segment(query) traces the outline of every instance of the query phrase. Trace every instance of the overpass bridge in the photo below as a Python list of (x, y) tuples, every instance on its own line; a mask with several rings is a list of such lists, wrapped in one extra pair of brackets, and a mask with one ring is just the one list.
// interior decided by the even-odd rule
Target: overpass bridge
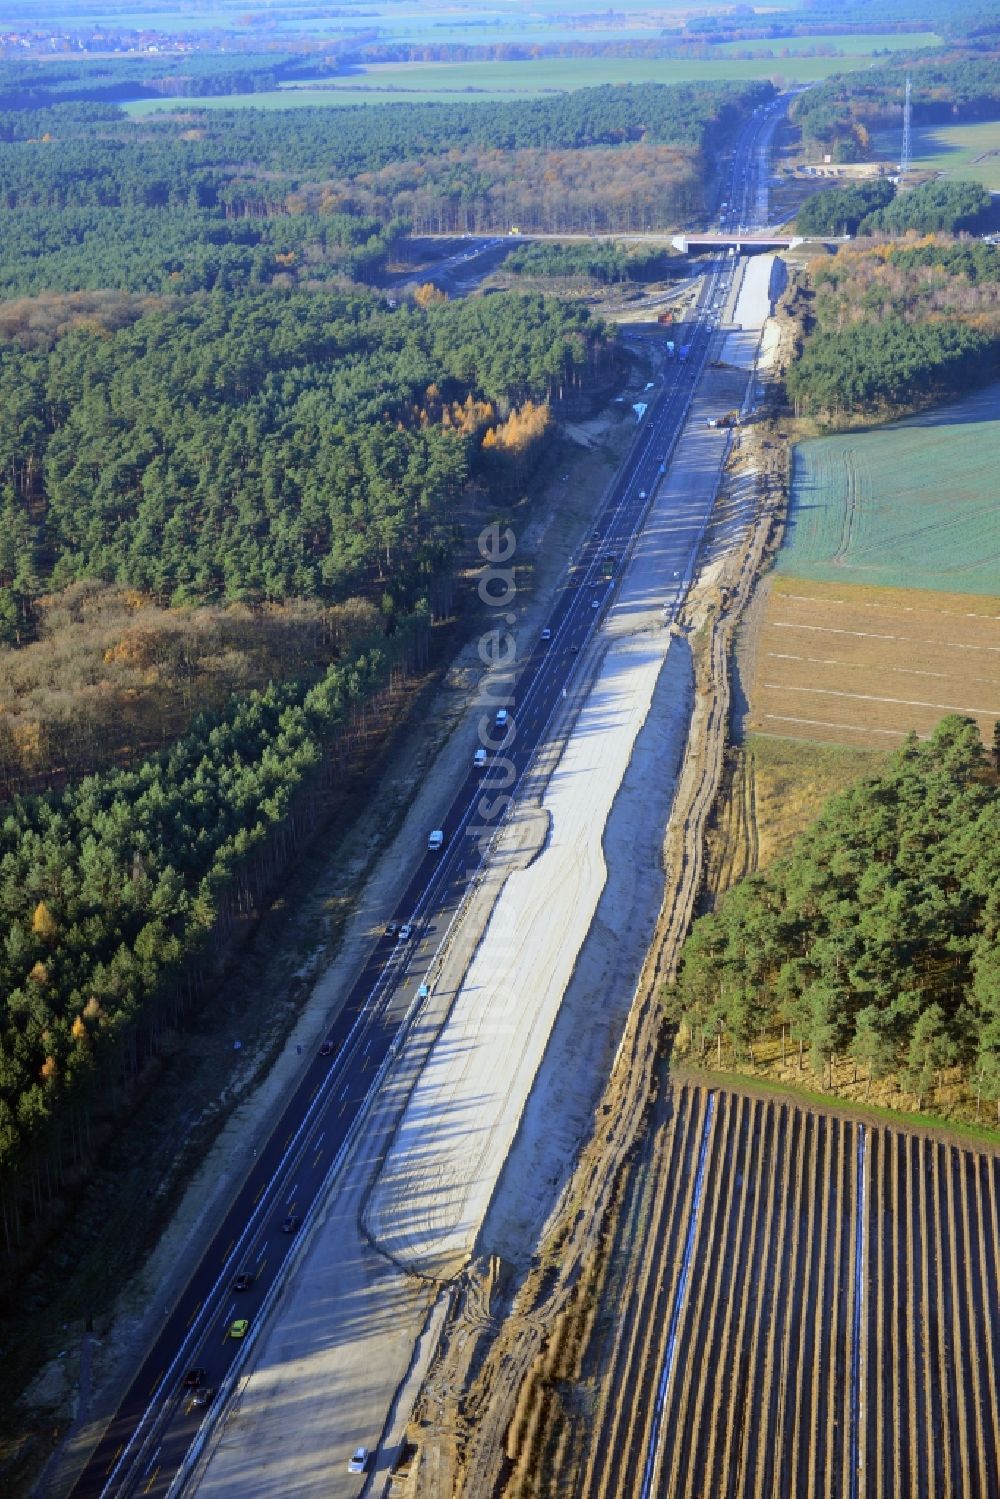
[(771, 251), (795, 247), (803, 242), (803, 236), (787, 236), (762, 234), (758, 232), (730, 233), (679, 235), (672, 236), (672, 246), (681, 253), (701, 254), (717, 250), (733, 249), (735, 253), (752, 253), (756, 251)]

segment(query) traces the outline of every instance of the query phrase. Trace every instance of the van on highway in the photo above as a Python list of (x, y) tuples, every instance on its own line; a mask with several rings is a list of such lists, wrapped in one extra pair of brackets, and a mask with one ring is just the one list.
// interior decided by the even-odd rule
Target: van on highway
[(495, 718), (495, 726), (498, 728), (506, 728), (508, 723), (508, 710), (500, 708), (497, 712)]
[(444, 834), (442, 830), (433, 830), (428, 837), (428, 849), (431, 851), (438, 851), (443, 847), (444, 841)]
[(480, 770), (485, 768), (487, 763), (487, 752), (485, 748), (481, 747), (475, 751), (473, 759), (473, 765), (475, 769)]

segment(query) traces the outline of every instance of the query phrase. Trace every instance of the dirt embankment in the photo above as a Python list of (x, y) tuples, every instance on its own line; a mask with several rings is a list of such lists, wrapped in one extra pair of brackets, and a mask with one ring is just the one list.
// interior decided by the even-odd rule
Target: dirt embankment
[[(720, 781), (730, 708), (730, 662), (734, 637), (782, 514), (784, 485), (761, 482), (753, 447), (762, 456), (766, 439), (745, 431), (735, 459), (747, 483), (748, 525), (719, 524), (706, 543), (707, 566), (691, 592), (682, 622), (682, 644), (692, 655), (697, 688), (688, 743), (664, 851), (667, 894), (607, 1089), (596, 1114), (596, 1127), (524, 1283), (508, 1286), (495, 1262), (472, 1265), (458, 1289), (438, 1360), (421, 1394), (410, 1433), (419, 1448), (407, 1494), (472, 1498), (502, 1491), (511, 1497), (571, 1488), (601, 1411), (618, 1400), (621, 1392), (578, 1383), (584, 1370), (606, 1368), (614, 1342), (627, 1334), (623, 1292), (641, 1268), (628, 1262), (628, 1236), (619, 1237), (617, 1208), (641, 1212), (632, 1195), (636, 1160), (648, 1149), (650, 1109), (658, 1110), (664, 1038), (659, 992), (676, 963), (703, 878), (705, 827)], [(606, 1314), (613, 1300), (619, 1314)]]

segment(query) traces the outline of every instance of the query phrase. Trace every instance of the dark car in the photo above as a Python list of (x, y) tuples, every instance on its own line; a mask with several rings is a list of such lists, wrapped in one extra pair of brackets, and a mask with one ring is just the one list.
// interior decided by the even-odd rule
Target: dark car
[(186, 1388), (192, 1389), (196, 1389), (202, 1385), (205, 1377), (205, 1369), (200, 1367), (196, 1367), (188, 1370), (184, 1378), (183, 1383)]
[(233, 1284), (233, 1290), (239, 1292), (244, 1292), (250, 1290), (253, 1286), (255, 1277), (250, 1272), (241, 1272), (235, 1276)]
[(281, 1225), (282, 1232), (289, 1234), (296, 1232), (301, 1223), (301, 1219), (299, 1215), (293, 1214), (288, 1214)]
[(384, 935), (387, 937), (395, 937), (398, 933), (399, 927), (399, 923), (395, 921), (390, 921), (385, 925)]
[(201, 1386), (194, 1392), (191, 1403), (193, 1407), (203, 1407), (208, 1405), (214, 1396), (215, 1390), (206, 1386)]
[(320, 1045), (319, 1052), (320, 1056), (325, 1057), (330, 1056), (334, 1050), (333, 1042), (329, 1041), (326, 1041)]

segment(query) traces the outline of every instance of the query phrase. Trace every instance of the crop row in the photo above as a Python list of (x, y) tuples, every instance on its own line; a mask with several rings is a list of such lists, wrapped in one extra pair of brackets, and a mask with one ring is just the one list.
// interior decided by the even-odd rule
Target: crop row
[(636, 1256), (643, 1269), (621, 1314), (625, 1321), (581, 1492), (591, 1499), (618, 1494), (696, 1499), (708, 1494), (793, 1499), (883, 1499), (938, 1495), (964, 1499), (996, 1493), (1000, 1463), (1000, 1355), (993, 1345), (1000, 1318), (996, 1260), (1000, 1234), (1000, 1161), (940, 1141), (732, 1092), (685, 1086), (676, 1089), (674, 1118)]

